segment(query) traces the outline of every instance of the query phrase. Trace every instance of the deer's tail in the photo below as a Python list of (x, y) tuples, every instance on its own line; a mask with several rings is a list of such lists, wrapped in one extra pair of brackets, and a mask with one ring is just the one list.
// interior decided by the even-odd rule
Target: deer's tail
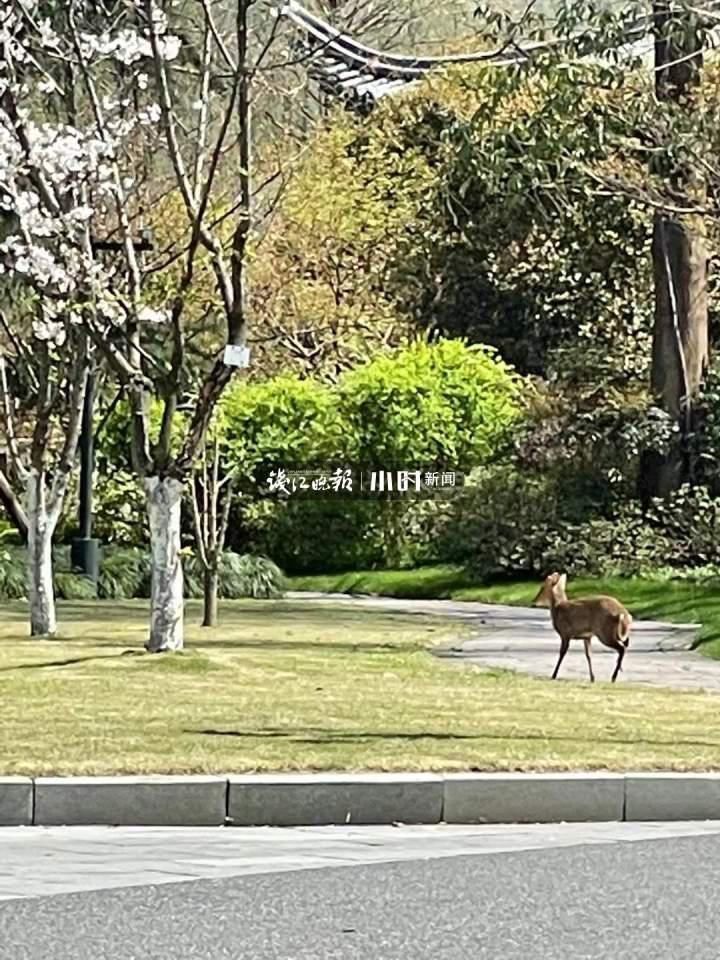
[(618, 615), (618, 639), (626, 648), (629, 646), (630, 632), (632, 622), (632, 618), (630, 614), (625, 612)]

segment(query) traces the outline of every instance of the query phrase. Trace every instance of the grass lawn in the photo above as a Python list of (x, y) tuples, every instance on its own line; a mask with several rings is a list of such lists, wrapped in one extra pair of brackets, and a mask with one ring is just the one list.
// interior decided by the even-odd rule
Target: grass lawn
[[(486, 584), (474, 580), (462, 566), (440, 565), (404, 571), (386, 570), (292, 578), (291, 589), (298, 590), (373, 594), (411, 598), (442, 598), (525, 605), (530, 603), (541, 585), (536, 580), (504, 581)], [(617, 596), (637, 618), (683, 622), (702, 623), (699, 651), (720, 660), (720, 582), (704, 582), (653, 580), (637, 578), (578, 578), (569, 580), (568, 595), (572, 597), (595, 593), (604, 593)]]
[(665, 769), (692, 770), (720, 769), (720, 712), (712, 695), (601, 683), (559, 683), (438, 661), (427, 654), (426, 646), (456, 636), (464, 627), (429, 618), (303, 605), (292, 601), (222, 603), (220, 628), (199, 629), (199, 605), (188, 603), (188, 650), (182, 654), (157, 656), (142, 652), (147, 615), (142, 602), (60, 603), (61, 638), (51, 641), (29, 640), (23, 605), (5, 605), (0, 622), (0, 774), (71, 774), (231, 772), (269, 770)]

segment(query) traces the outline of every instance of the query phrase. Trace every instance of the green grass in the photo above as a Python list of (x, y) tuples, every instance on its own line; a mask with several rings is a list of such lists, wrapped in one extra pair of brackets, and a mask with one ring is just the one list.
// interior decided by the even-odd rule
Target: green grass
[(606, 683), (553, 682), (434, 659), (426, 650), (432, 643), (447, 642), (466, 627), (429, 618), (285, 601), (237, 601), (221, 604), (221, 626), (211, 630), (199, 629), (199, 604), (188, 603), (187, 652), (173, 655), (148, 655), (143, 650), (148, 615), (142, 602), (69, 602), (60, 604), (61, 637), (48, 642), (28, 639), (23, 605), (5, 605), (0, 618), (0, 774), (216, 773), (291, 770), (505, 770), (632, 769), (720, 770), (720, 713), (717, 698), (709, 694)]
[[(290, 589), (379, 595), (408, 598), (441, 598), (524, 605), (529, 604), (538, 591), (539, 582), (535, 580), (501, 581), (489, 584), (476, 581), (462, 566), (442, 565), (409, 570), (386, 570), (291, 578)], [(578, 578), (570, 581), (568, 592), (571, 597), (594, 593), (607, 593), (618, 597), (637, 618), (702, 624), (699, 650), (709, 656), (720, 659), (720, 582), (671, 581), (634, 578)]]
[(416, 599), (452, 598), (461, 590), (473, 588), (476, 583), (463, 567), (451, 565), (439, 565), (407, 570), (389, 570), (367, 571), (295, 577), (289, 579), (289, 589), (294, 590), (360, 594), (369, 594)]

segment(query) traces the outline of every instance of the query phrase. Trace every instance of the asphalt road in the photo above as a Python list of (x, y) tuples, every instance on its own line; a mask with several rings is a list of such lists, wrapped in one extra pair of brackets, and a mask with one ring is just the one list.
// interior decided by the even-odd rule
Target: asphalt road
[[(720, 915), (717, 892), (720, 888), (720, 824), (695, 825), (696, 835), (683, 835), (683, 825), (612, 825), (574, 825), (540, 828), (515, 828), (536, 849), (487, 849), (483, 852), (422, 859), (428, 846), (419, 833), (415, 859), (349, 865), (300, 870), (277, 863), (275, 872), (8, 900), (0, 904), (0, 959), (7, 960), (314, 960), (602, 960), (716, 960), (720, 954)], [(503, 846), (512, 847), (512, 827), (496, 829)], [(363, 842), (370, 848), (384, 845), (369, 832)], [(278, 831), (281, 847), (296, 831)], [(476, 828), (485, 838), (493, 836), (492, 828)], [(230, 837), (242, 833), (231, 829), (221, 834)]]

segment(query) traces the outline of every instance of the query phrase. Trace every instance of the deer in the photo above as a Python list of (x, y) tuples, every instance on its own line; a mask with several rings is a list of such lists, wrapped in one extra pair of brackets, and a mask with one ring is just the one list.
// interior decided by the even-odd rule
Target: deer
[(552, 623), (561, 640), (559, 657), (552, 676), (553, 680), (557, 679), (559, 669), (568, 649), (571, 639), (583, 639), (591, 684), (595, 680), (591, 658), (591, 642), (593, 635), (606, 646), (617, 651), (618, 657), (612, 677), (613, 684), (622, 668), (622, 663), (629, 644), (630, 631), (633, 620), (627, 609), (616, 599), (610, 596), (597, 596), (568, 600), (566, 592), (567, 575), (554, 572), (548, 575), (533, 602), (534, 607), (550, 607)]

